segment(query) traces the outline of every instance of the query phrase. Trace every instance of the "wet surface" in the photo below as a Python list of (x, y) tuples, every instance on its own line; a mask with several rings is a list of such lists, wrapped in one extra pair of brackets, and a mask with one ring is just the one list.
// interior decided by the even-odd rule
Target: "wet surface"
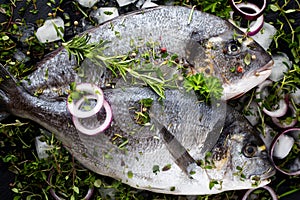
[[(45, 20), (49, 17), (49, 13), (53, 13), (53, 9), (57, 6), (59, 1), (57, 0), (55, 5), (49, 6), (44, 6), (49, 0), (37, 0), (35, 5), (25, 0), (23, 1), (17, 1), (15, 8), (11, 8), (14, 14), (12, 18), (9, 18), (0, 12), (0, 23), (11, 20), (12, 21), (17, 21), (22, 18), (27, 24), (21, 27), (23, 35), (17, 44), (18, 48), (23, 53), (24, 49), (28, 49), (28, 44), (24, 41), (31, 36), (33, 36), (34, 31), (36, 31), (39, 25), (39, 20)], [(65, 39), (67, 40), (93, 26), (92, 20), (88, 21), (84, 18), (84, 14), (78, 11), (73, 1), (65, 1), (59, 6), (64, 12), (58, 11), (56, 16), (60, 16), (65, 22), (69, 22), (70, 26), (65, 27)], [(14, 178), (13, 173), (9, 172), (8, 167), (5, 163), (1, 162), (0, 165), (0, 194), (1, 199), (7, 199), (5, 200), (13, 199), (13, 194), (8, 185), (13, 182)], [(290, 190), (289, 185), (295, 185), (295, 182), (300, 180), (277, 173), (276, 178), (271, 184), (275, 186), (283, 180), (286, 181), (278, 188), (278, 193), (281, 194)], [(289, 13), (288, 16), (295, 19), (295, 23), (293, 23), (294, 28), (299, 27), (300, 25), (300, 16), (299, 12)], [(139, 9), (134, 5), (132, 4), (119, 9), (119, 13), (122, 14)], [(283, 18), (276, 13), (265, 16), (266, 22), (274, 22), (278, 19)], [(281, 48), (288, 46), (286, 42), (282, 40), (279, 40), (280, 51), (286, 52), (290, 58), (291, 56), (289, 49)], [(299, 199), (300, 191), (279, 199), (288, 200)], [(118, 6), (115, 1), (109, 1), (109, 3), (103, 3), (106, 1), (101, 1), (96, 4), (97, 7), (104, 6)], [(24, 59), (26, 63), (33, 63), (40, 59), (32, 59), (28, 62), (25, 54), (20, 53), (20, 59)], [(287, 8), (292, 8), (297, 7), (296, 1), (290, 1), (287, 6)], [(284, 30), (288, 33), (290, 29), (287, 24), (283, 24)], [(92, 10), (84, 7), (83, 11), (89, 12)], [(4, 4), (10, 2), (9, 0), (0, 1)], [(79, 22), (78, 26), (73, 25), (75, 21)], [(39, 10), (35, 15), (34, 10)], [(283, 4), (285, 1), (278, 1)], [(49, 50), (44, 52), (46, 53), (51, 51)], [(146, 192), (145, 194), (146, 198), (148, 195)], [(1, 151), (2, 153), (6, 151)]]

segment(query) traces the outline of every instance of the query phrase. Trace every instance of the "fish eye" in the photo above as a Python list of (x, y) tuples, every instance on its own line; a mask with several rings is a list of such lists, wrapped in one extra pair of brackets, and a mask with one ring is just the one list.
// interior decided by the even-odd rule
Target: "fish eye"
[(252, 157), (256, 154), (257, 150), (257, 147), (251, 144), (247, 144), (244, 148), (243, 150), (243, 154), (247, 157)]
[(239, 47), (235, 44), (231, 44), (229, 47), (231, 52), (239, 51), (238, 50)]
[(240, 44), (237, 42), (239, 41), (233, 40), (231, 41), (227, 44), (227, 46), (225, 52), (229, 55), (236, 55), (240, 53)]

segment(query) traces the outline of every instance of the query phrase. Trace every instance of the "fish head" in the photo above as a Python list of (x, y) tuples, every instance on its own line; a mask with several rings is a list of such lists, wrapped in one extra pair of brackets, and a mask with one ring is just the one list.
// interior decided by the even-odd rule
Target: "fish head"
[[(218, 143), (213, 151), (213, 158), (215, 163), (219, 164), (221, 159), (225, 157), (227, 162), (223, 162), (223, 166), (226, 170), (226, 176), (233, 177), (238, 177), (238, 180), (247, 180), (253, 182), (253, 184), (258, 184), (261, 182), (269, 182), (269, 178), (275, 174), (275, 169), (270, 160), (268, 155), (266, 146), (262, 140), (249, 124), (241, 124), (237, 121), (231, 125), (228, 129), (228, 133), (226, 137), (219, 139)], [(218, 149), (225, 149), (225, 151), (221, 151)]]
[(222, 99), (226, 100), (239, 97), (265, 80), (271, 73), (273, 62), (271, 57), (255, 40), (236, 29), (233, 27), (219, 35), (211, 37), (199, 42), (205, 49), (205, 57), (204, 62), (200, 63), (202, 72), (209, 75), (216, 76), (221, 80), (223, 88), (223, 94)]

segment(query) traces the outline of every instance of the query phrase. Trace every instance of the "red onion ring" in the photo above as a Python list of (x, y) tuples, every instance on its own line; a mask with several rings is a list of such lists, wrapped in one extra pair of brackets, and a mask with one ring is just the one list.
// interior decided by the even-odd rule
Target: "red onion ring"
[[(288, 106), (285, 100), (286, 99), (280, 99), (279, 104), (279, 108), (277, 110), (271, 111), (267, 110), (264, 106), (263, 111), (263, 112), (271, 117), (281, 117), (286, 114), (287, 110), (288, 110)], [(261, 83), (258, 87), (256, 91), (256, 99), (261, 99), (261, 93), (263, 89), (267, 87), (272, 85), (273, 82), (270, 80), (265, 80), (265, 81)], [(258, 102), (259, 105), (262, 106), (262, 102)]]
[(292, 115), (294, 118), (290, 124), (288, 124), (284, 122), (283, 123), (281, 122), (280, 121), (277, 117), (272, 117), (272, 120), (275, 125), (281, 128), (291, 128), (295, 126), (298, 120), (297, 121), (296, 115), (296, 111), (292, 104), (290, 102), (288, 107), (290, 108), (290, 109), (292, 113)]
[[(85, 200), (89, 200), (92, 196), (94, 192), (94, 186), (93, 186), (89, 188), (87, 192), (87, 193), (83, 199)], [(53, 188), (49, 188), (51, 189), (49, 190), (52, 197), (56, 200), (63, 200), (65, 199), (58, 196)], [(51, 179), (53, 175), (54, 171), (53, 173), (53, 170), (52, 170), (49, 175), (48, 178), (48, 182), (51, 183)]]
[(285, 115), (287, 111), (288, 107), (286, 101), (283, 99), (282, 98), (279, 102), (279, 109), (272, 111), (270, 111), (265, 108), (263, 108), (264, 113), (272, 117), (281, 117)]
[[(85, 200), (89, 200), (92, 196), (94, 192), (94, 187), (90, 188), (89, 188), (87, 192), (87, 193), (83, 199)], [(65, 200), (65, 199), (60, 197), (56, 194), (54, 189), (52, 188), (51, 187), (50, 192), (51, 196), (56, 200)]]
[[(262, 188), (266, 190), (268, 191), (271, 196), (273, 200), (278, 200), (278, 198), (276, 194), (272, 188), (268, 186), (263, 186)], [(244, 195), (242, 199), (243, 200), (247, 200), (247, 199), (249, 196), (254, 190), (261, 189), (261, 188), (256, 188), (254, 189), (249, 189)]]
[[(254, 20), (261, 16), (266, 7), (266, 0), (263, 0), (263, 6), (260, 8), (259, 9), (257, 5), (250, 3), (242, 3), (236, 4), (234, 0), (230, 0), (229, 2), (234, 11), (235, 11), (245, 19), (250, 20)], [(240, 7), (249, 8), (250, 8), (256, 12), (253, 14), (245, 12), (239, 8), (242, 8)]]
[[(252, 18), (253, 24), (251, 22), (249, 29), (248, 28), (244, 28), (237, 26), (233, 19), (233, 16), (234, 12), (230, 12), (230, 17), (231, 19), (229, 20), (232, 24), (236, 26), (242, 31), (245, 33), (247, 33), (248, 36), (252, 36), (256, 34), (260, 31), (263, 26), (264, 22), (264, 18), (263, 15), (262, 15), (256, 19), (253, 19)], [(259, 9), (256, 5), (249, 3), (239, 3), (241, 4), (237, 4), (236, 7), (241, 8), (248, 8), (253, 10), (257, 12), (259, 11)], [(247, 20), (251, 20), (251, 19), (247, 19)]]
[(93, 84), (87, 83), (81, 83), (76, 86), (76, 90), (79, 91), (88, 92), (88, 93), (96, 96), (97, 103), (96, 104), (91, 110), (87, 111), (81, 111), (80, 109), (76, 108), (75, 104), (77, 103), (73, 101), (73, 98), (71, 102), (68, 101), (67, 104), (68, 109), (70, 113), (74, 116), (78, 118), (85, 118), (90, 117), (94, 115), (99, 112), (99, 111), (103, 105), (104, 99), (103, 91), (97, 86)]
[[(103, 106), (106, 112), (106, 117), (103, 123), (98, 127), (94, 129), (89, 129), (85, 127), (80, 123), (79, 118), (78, 118), (75, 116), (73, 116), (73, 121), (74, 125), (81, 133), (89, 135), (95, 135), (102, 132), (107, 129), (107, 128), (110, 124), (112, 119), (112, 111), (110, 106), (107, 101), (104, 100), (103, 102)], [(97, 97), (94, 95), (87, 95), (76, 102), (75, 107), (75, 109), (78, 109), (85, 100), (85, 98), (91, 99), (95, 99), (96, 101)], [(99, 109), (98, 113), (100, 111)], [(96, 112), (95, 114), (97, 114)]]
[(300, 128), (290, 128), (292, 129), (288, 129), (281, 133), (276, 135), (274, 139), (271, 144), (270, 153), (270, 155), (271, 161), (276, 169), (282, 173), (288, 175), (299, 175), (300, 173), (300, 169), (298, 169), (298, 171), (289, 172), (285, 171), (277, 166), (274, 161), (273, 157), (274, 151), (276, 144), (281, 136), (291, 131), (300, 131)]

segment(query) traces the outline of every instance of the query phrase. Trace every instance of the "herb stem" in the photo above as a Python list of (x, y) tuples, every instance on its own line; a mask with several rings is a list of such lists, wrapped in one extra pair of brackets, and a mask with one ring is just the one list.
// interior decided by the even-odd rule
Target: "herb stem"
[(292, 190), (291, 190), (280, 195), (278, 195), (278, 199), (280, 199), (285, 196), (289, 195), (296, 192), (300, 190), (299, 188), (297, 188)]
[[(105, 66), (106, 66), (116, 77), (119, 73), (126, 82), (126, 73), (128, 73), (133, 77), (142, 81), (147, 85), (151, 87), (160, 97), (165, 98), (164, 91), (166, 89), (164, 89), (166, 81), (165, 80), (161, 78), (157, 78), (147, 74), (139, 73), (139, 71), (135, 69), (133, 69), (134, 65), (135, 59), (127, 59), (128, 57), (127, 55), (111, 56), (107, 57), (100, 54), (102, 54), (101, 50), (97, 52), (96, 56), (95, 53), (88, 54), (87, 57), (93, 60), (94, 62), (99, 63), (99, 61), (102, 61)], [(151, 71), (155, 71), (154, 69)]]
[(194, 10), (196, 6), (197, 5), (194, 5), (191, 10), (190, 14), (189, 15), (188, 22), (188, 26), (191, 22), (192, 18), (194, 11)]

